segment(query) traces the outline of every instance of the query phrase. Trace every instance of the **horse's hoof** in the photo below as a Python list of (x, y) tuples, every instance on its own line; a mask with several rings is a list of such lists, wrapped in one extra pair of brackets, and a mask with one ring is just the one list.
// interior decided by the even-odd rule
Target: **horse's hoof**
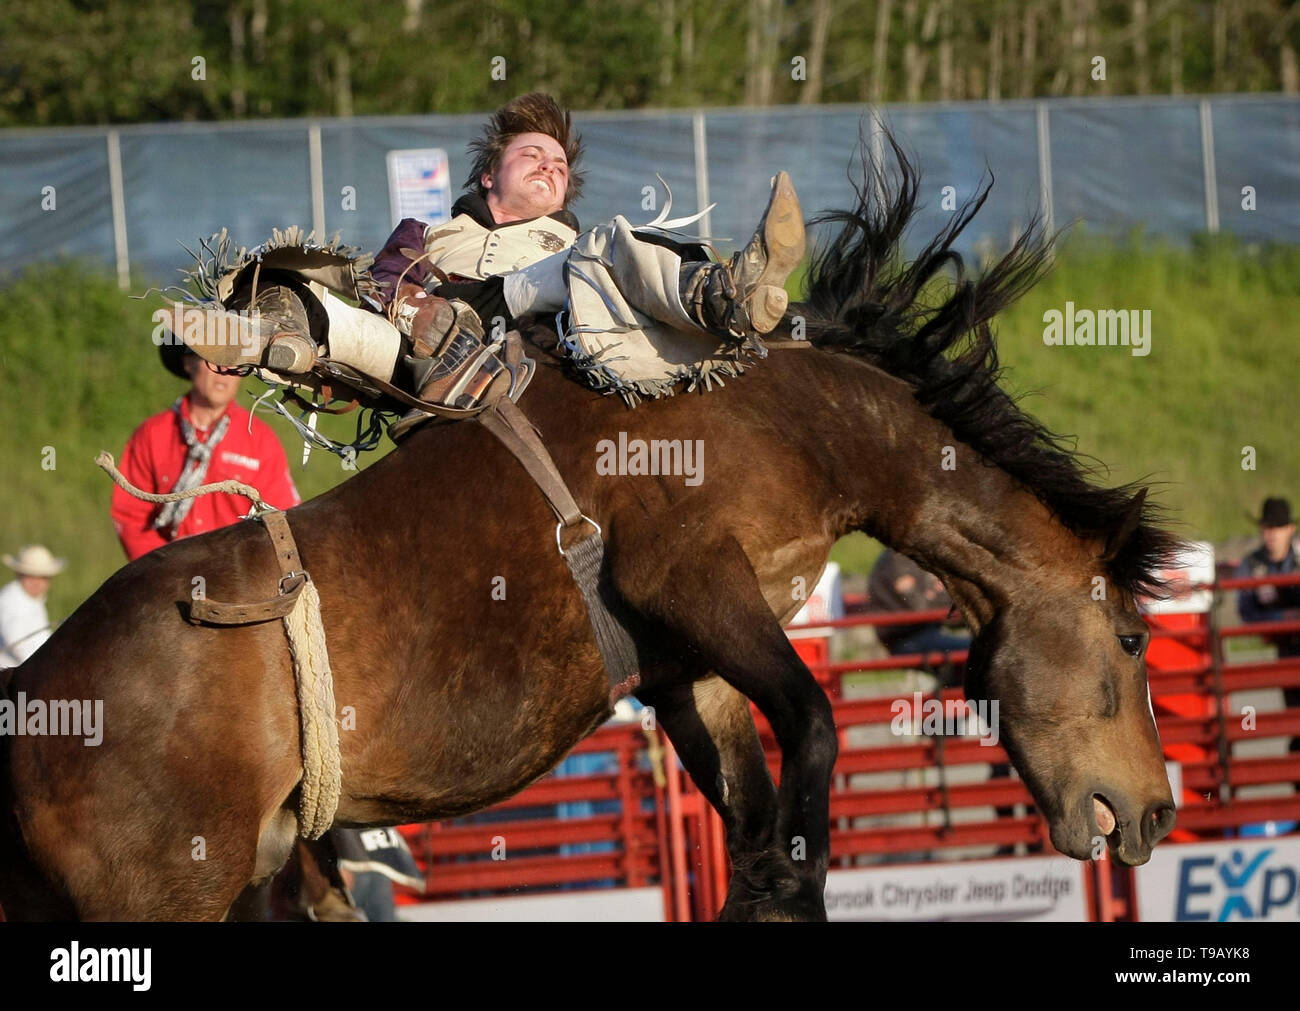
[(760, 906), (755, 912), (754, 920), (758, 922), (826, 922), (827, 918), (823, 903), (794, 899), (787, 899)]
[(827, 921), (822, 886), (813, 885), (774, 893), (741, 895), (736, 893), (730, 896), (717, 916), (718, 922), (823, 922)]

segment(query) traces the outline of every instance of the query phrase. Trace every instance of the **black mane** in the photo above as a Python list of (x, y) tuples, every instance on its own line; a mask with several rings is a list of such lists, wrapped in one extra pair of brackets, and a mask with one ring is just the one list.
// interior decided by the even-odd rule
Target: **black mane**
[[(1063, 436), (1054, 433), (1020, 409), (999, 384), (1001, 369), (989, 322), (1036, 283), (1050, 263), (1052, 241), (1035, 218), (1009, 252), (975, 279), (966, 277), (962, 256), (950, 247), (981, 207), (992, 185), (992, 176), (912, 262), (904, 262), (899, 242), (916, 210), (919, 175), (891, 134), (884, 133), (897, 167), (893, 173), (871, 162), (862, 145), (863, 183), (854, 185), (858, 200), (853, 210), (827, 212), (811, 222), (842, 225), (837, 234), (814, 253), (806, 279), (804, 306), (808, 339), (821, 348), (858, 355), (913, 386), (916, 399), (930, 415), (951, 428), (955, 435), (1032, 492), (1076, 535), (1106, 539), (1121, 526), (1140, 490), (1138, 482), (1113, 488), (1093, 484), (1098, 468), (1082, 463)], [(1146, 501), (1141, 507), (1141, 522), (1107, 566), (1113, 582), (1135, 594), (1162, 595), (1168, 588), (1158, 575), (1182, 542), (1159, 526), (1160, 508)], [(927, 304), (925, 288), (949, 265), (956, 279), (938, 304)]]

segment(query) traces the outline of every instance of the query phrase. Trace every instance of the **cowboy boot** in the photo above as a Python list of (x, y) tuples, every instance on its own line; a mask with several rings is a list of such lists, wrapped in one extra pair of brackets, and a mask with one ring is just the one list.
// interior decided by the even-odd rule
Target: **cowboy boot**
[[(451, 407), (471, 409), (483, 403), (492, 389), (509, 385), (512, 377), (496, 354), (498, 344), (487, 344), (482, 323), (472, 308), (459, 300), (445, 300), (432, 296), (424, 299), (412, 321), (413, 353), (402, 357), (411, 380), (411, 388), (420, 400)], [(395, 441), (421, 421), (428, 420), (432, 415), (413, 407), (388, 430)]]
[(206, 360), (221, 367), (261, 365), (281, 373), (300, 374), (309, 372), (317, 357), (317, 345), (312, 336), (306, 307), (300, 293), (285, 285), (272, 284), (259, 288), (254, 299), (250, 299), (251, 291), (243, 291), (227, 300), (226, 304), (203, 309), (204, 323), (201, 334), (192, 327), (184, 327), (182, 338), (187, 347)]
[(683, 262), (679, 280), (682, 305), (693, 320), (706, 329), (723, 336), (742, 339), (769, 333), (777, 326), (788, 306), (788, 296), (784, 288), (785, 281), (804, 256), (805, 234), (800, 204), (788, 174), (782, 171), (774, 179), (769, 203), (751, 241), (727, 263)]

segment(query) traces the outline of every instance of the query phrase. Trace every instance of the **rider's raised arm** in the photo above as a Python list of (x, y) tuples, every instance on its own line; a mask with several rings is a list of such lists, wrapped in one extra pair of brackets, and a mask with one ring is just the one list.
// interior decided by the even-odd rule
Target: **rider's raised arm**
[(425, 240), (426, 224), (414, 218), (404, 218), (397, 226), (375, 258), (371, 271), (372, 276), (380, 284), (382, 301), (385, 308), (393, 300), (399, 278), (421, 287), (433, 273), (433, 268), (427, 259), (412, 266), (415, 258), (412, 254), (422, 254), (425, 250)]

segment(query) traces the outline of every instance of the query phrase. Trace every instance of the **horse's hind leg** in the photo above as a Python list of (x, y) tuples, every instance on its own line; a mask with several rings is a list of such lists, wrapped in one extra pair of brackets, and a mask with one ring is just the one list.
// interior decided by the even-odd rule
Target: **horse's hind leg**
[(747, 699), (717, 675), (700, 680), (638, 695), (641, 700), (654, 708), (656, 721), (664, 728), (689, 774), (724, 821), (732, 872), (726, 900), (718, 918), (722, 920), (750, 920), (782, 915), (781, 902), (797, 894), (801, 883), (788, 854), (774, 839), (777, 817), (777, 795), (766, 764)]

